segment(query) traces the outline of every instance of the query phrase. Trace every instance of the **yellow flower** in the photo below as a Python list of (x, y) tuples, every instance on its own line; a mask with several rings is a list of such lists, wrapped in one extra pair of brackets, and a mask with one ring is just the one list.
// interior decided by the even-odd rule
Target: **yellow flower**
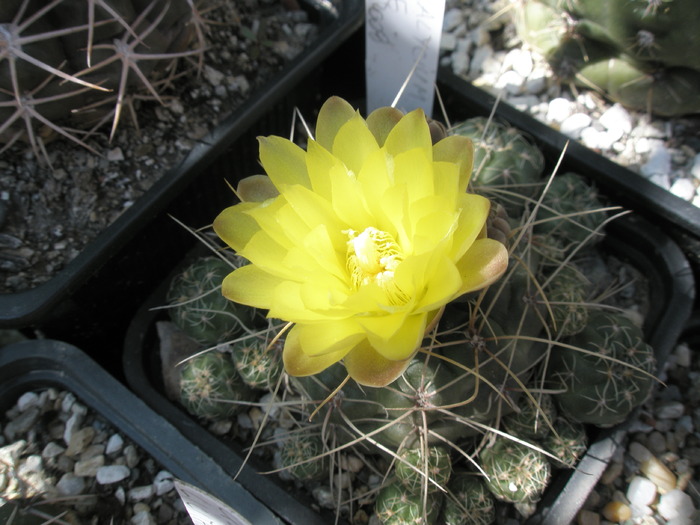
[(243, 180), (239, 186), (240, 203), (224, 210), (214, 221), (214, 230), (225, 242), (251, 263), (230, 273), (223, 282), (223, 295), (234, 301), (270, 311), (267, 316), (294, 323), (285, 340), (284, 361), (287, 373), (298, 376), (315, 374), (342, 359), (350, 376), (363, 385), (384, 386), (400, 375), (419, 348), (427, 329), (438, 319), (444, 305), (462, 294), (482, 288), (499, 279), (507, 265), (507, 251), (502, 244), (485, 236), (485, 222), (491, 205), (486, 198), (466, 192), (472, 166), (472, 143), (461, 136), (450, 136), (433, 145), (425, 116), (420, 109), (404, 115), (392, 108), (377, 109), (365, 120), (344, 100), (333, 96), (321, 107), (314, 138), (309, 140), (306, 152), (287, 139), (274, 136), (260, 138), (260, 160), (268, 176), (257, 175)]

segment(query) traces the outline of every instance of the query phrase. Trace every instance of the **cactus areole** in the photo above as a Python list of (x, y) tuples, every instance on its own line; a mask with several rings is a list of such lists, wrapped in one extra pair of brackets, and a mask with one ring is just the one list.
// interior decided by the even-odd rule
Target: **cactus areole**
[(405, 115), (392, 108), (380, 108), (364, 119), (345, 101), (333, 96), (321, 107), (314, 138), (310, 138), (306, 152), (288, 140), (276, 136), (260, 138), (260, 160), (268, 176), (254, 176), (241, 182), (237, 191), (243, 202), (224, 210), (214, 221), (215, 232), (232, 248), (251, 263), (230, 273), (223, 282), (223, 295), (234, 301), (269, 311), (268, 315), (294, 324), (287, 335), (283, 354), (286, 372), (294, 376), (313, 375), (342, 360), (349, 375), (360, 384), (380, 387), (393, 382), (406, 368), (445, 305), (465, 293), (481, 289), (496, 281), (507, 268), (508, 254), (504, 244), (486, 237), (486, 221), (490, 208), (489, 199), (466, 191), (472, 169), (473, 145), (467, 137), (451, 136), (433, 143), (428, 122), (420, 109)]

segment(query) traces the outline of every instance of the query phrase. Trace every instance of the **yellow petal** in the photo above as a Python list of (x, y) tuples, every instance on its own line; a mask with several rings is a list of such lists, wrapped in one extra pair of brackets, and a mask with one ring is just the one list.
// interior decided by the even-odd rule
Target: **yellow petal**
[(349, 120), (338, 130), (333, 144), (332, 153), (338, 158), (355, 174), (359, 173), (364, 163), (367, 156), (378, 150), (379, 147), (374, 136), (367, 127), (365, 120), (361, 116), (357, 115)]
[(298, 184), (307, 187), (311, 187), (306, 167), (306, 152), (301, 148), (287, 139), (276, 136), (258, 137), (260, 148), (260, 161), (274, 185), (282, 192), (286, 186)]
[(383, 146), (390, 132), (397, 123), (403, 118), (404, 114), (399, 110), (389, 106), (379, 108), (371, 112), (366, 119), (367, 125), (370, 130), (375, 137), (380, 147)]
[(462, 294), (483, 288), (491, 284), (500, 278), (508, 267), (508, 252), (504, 245), (494, 239), (478, 239), (457, 263), (458, 269), (463, 278)]
[(416, 201), (426, 196), (433, 195), (435, 191), (433, 183), (433, 168), (431, 160), (425, 154), (425, 149), (415, 148), (394, 156), (394, 183), (398, 185), (405, 184), (408, 191), (408, 197), (410, 201)]
[(425, 290), (416, 306), (416, 311), (423, 311), (428, 312), (439, 308), (459, 295), (463, 286), (463, 278), (455, 264), (445, 256), (438, 257), (431, 269)]
[(459, 174), (459, 192), (465, 192), (473, 169), (473, 144), (471, 140), (466, 137), (458, 135), (452, 135), (441, 140), (433, 146), (433, 159), (438, 162), (442, 161), (452, 163), (458, 166)]
[(415, 354), (423, 338), (427, 322), (427, 313), (418, 313), (406, 317), (400, 327), (387, 339), (384, 338), (382, 333), (371, 332), (367, 331), (367, 339), (375, 350), (385, 358), (391, 360), (404, 360)]
[(315, 356), (310, 356), (305, 353), (302, 348), (299, 341), (297, 325), (292, 328), (287, 335), (283, 351), (283, 360), (286, 372), (292, 376), (307, 376), (317, 374), (342, 359), (353, 348), (341, 349), (336, 352)]
[(246, 265), (225, 276), (222, 285), (222, 292), (225, 297), (235, 302), (262, 309), (268, 309), (273, 302), (276, 288), (279, 286), (282, 280), (252, 265)]
[(391, 155), (395, 156), (403, 152), (418, 148), (423, 149), (426, 157), (432, 161), (432, 142), (428, 125), (426, 121), (424, 113), (421, 109), (417, 109), (404, 116), (389, 133), (384, 146)]
[(225, 209), (216, 217), (213, 223), (213, 228), (216, 234), (228, 245), (238, 252), (242, 251), (252, 237), (261, 229), (257, 221), (247, 213), (258, 207), (258, 203), (250, 202), (252, 203), (240, 203)]
[(356, 344), (360, 340), (364, 338), (364, 331), (362, 327), (352, 319), (338, 319), (325, 322), (308, 324), (298, 324), (296, 331), (299, 339), (299, 343), (306, 355), (313, 356), (337, 352), (343, 349), (348, 349)]
[(268, 199), (279, 196), (279, 191), (274, 185), (269, 177), (265, 175), (253, 175), (243, 179), (238, 183), (236, 193), (242, 202), (262, 202)]
[(328, 151), (332, 151), (334, 140), (339, 129), (349, 120), (354, 117), (357, 113), (350, 104), (340, 97), (334, 96), (326, 100), (319, 112), (315, 132), (315, 140)]
[(398, 378), (404, 371), (410, 362), (411, 358), (397, 361), (387, 359), (374, 350), (367, 340), (363, 340), (350, 351), (344, 358), (344, 364), (349, 375), (358, 383), (365, 386), (374, 387), (383, 387), (388, 385)]
[(451, 251), (451, 257), (455, 260), (461, 258), (466, 251), (480, 235), (485, 226), (488, 216), (490, 208), (490, 201), (484, 197), (476, 194), (464, 193), (459, 196), (458, 201), (458, 205), (461, 209), (461, 213), (457, 220), (457, 226), (453, 235), (453, 243)]

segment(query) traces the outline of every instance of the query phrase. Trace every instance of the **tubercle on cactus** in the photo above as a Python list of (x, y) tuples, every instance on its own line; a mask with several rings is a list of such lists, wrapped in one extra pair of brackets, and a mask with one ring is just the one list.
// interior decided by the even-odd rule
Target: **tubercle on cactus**
[[(578, 262), (597, 257), (597, 242), (608, 219), (608, 210), (579, 174), (558, 174), (550, 184), (543, 181), (537, 153), (506, 128), (494, 143), (499, 151), (518, 148), (512, 164), (499, 165), (508, 154), (495, 155), (488, 151), (490, 144), (475, 141), (481, 171), (497, 182), (474, 186), (495, 203), (487, 225), (488, 234), (503, 238), (512, 258), (503, 278), (485, 290), (469, 294), (447, 305), (438, 325), (424, 339), (421, 348), (399, 378), (384, 388), (363, 387), (349, 379), (344, 367), (338, 363), (313, 376), (279, 378), (281, 406), (295, 406), (291, 429), (277, 436), (280, 447), (304, 434), (319, 436), (323, 450), (314, 458), (339, 465), (340, 458), (353, 453), (368, 460), (385, 481), (376, 491), (376, 512), (387, 523), (435, 523), (441, 511), (445, 523), (457, 525), (466, 509), (484, 508), (483, 524), (492, 518), (493, 499), (517, 502), (522, 513), (540, 497), (553, 468), (571, 468), (586, 446), (578, 411), (569, 408), (591, 393), (581, 392), (571, 373), (600, 380), (608, 374), (628, 385), (602, 388), (617, 399), (606, 400), (606, 410), (625, 412), (638, 405), (653, 383), (650, 372), (654, 363), (648, 348), (641, 346), (628, 356), (608, 344), (613, 336), (591, 343), (589, 339), (603, 314), (616, 327), (615, 310), (597, 303), (605, 294), (589, 292), (573, 293), (584, 281)], [(375, 496), (354, 496), (338, 485), (336, 499), (351, 509), (358, 501), (371, 501)], [(446, 451), (451, 474), (445, 474), (432, 458), (432, 450)], [(597, 417), (589, 423), (607, 425), (611, 420), (598, 405), (584, 411)], [(314, 457), (286, 462), (289, 473), (298, 467), (311, 468)], [(250, 327), (241, 338), (246, 348), (262, 336)], [(611, 332), (637, 337), (638, 329), (622, 324)], [(469, 132), (486, 124), (478, 121), (456, 127)], [(473, 490), (459, 480), (462, 474), (478, 482)], [(303, 469), (297, 477), (299, 483), (319, 483), (307, 480)], [(473, 491), (476, 501), (460, 499), (462, 494)], [(275, 346), (266, 335), (267, 351)], [(566, 207), (574, 199), (577, 206)], [(248, 356), (237, 359), (244, 364)], [(327, 469), (324, 476), (334, 478)]]

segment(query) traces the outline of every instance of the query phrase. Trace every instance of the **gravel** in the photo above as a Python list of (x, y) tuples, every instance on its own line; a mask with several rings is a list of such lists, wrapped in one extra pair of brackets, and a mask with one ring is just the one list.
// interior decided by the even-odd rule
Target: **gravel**
[(630, 110), (604, 99), (594, 92), (573, 89), (556, 81), (544, 59), (524, 46), (517, 36), (509, 12), (515, 0), (447, 0), (441, 47), (441, 64), (451, 68), (454, 73), (495, 94), (518, 109), (528, 113), (595, 151), (639, 174), (684, 200), (700, 207), (700, 118), (693, 116), (671, 119), (656, 118)]
[(0, 421), (0, 507), (8, 501), (21, 501), (22, 507), (29, 510), (49, 512), (41, 503), (54, 505), (49, 515), (60, 519), (54, 523), (135, 524), (188, 525), (192, 523), (174, 487), (173, 477), (142, 450), (87, 407), (70, 392), (49, 388), (23, 394)]

